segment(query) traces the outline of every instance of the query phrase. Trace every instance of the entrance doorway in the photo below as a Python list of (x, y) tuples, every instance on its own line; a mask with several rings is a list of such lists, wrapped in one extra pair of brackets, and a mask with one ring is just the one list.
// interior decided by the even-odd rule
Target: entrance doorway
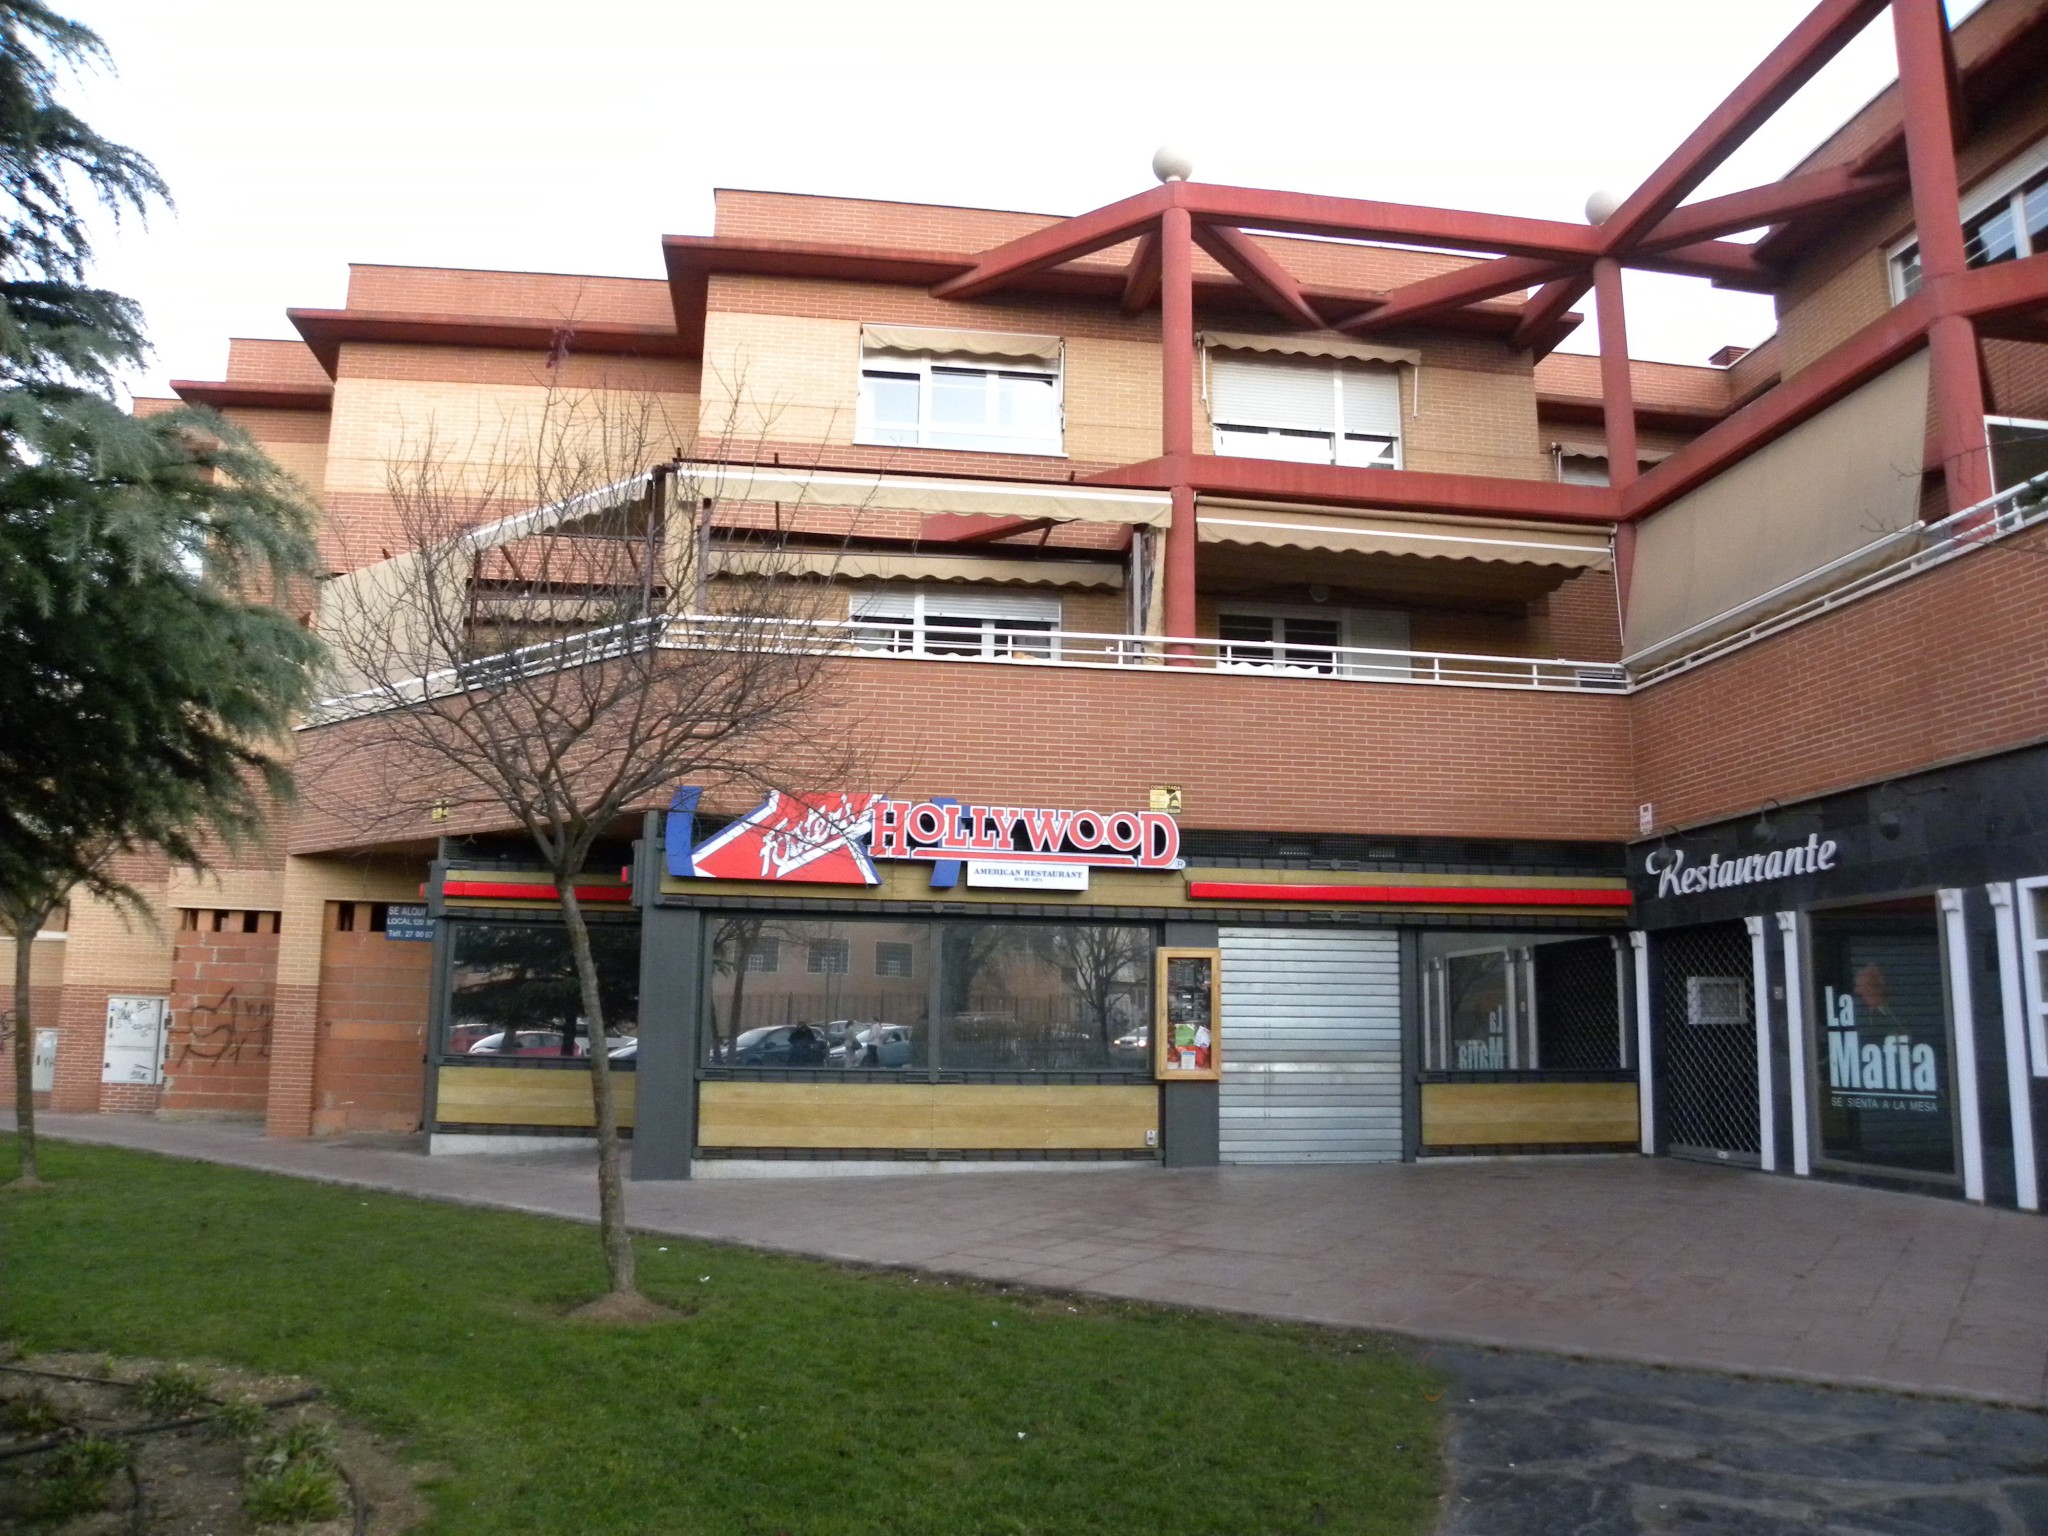
[(1755, 1013), (1756, 990), (1749, 936), (1742, 923), (1725, 923), (1671, 931), (1658, 937), (1660, 985), (1657, 997), (1665, 1122), (1671, 1154), (1753, 1165), (1761, 1161)]

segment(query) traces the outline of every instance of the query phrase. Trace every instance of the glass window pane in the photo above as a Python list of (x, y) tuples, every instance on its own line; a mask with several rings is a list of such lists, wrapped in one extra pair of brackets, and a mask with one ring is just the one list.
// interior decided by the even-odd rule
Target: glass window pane
[[(449, 925), (454, 964), (443, 1054), (453, 1057), (583, 1057), (588, 1055), (588, 1031), (565, 928), (558, 922), (457, 922)], [(638, 1031), (639, 925), (592, 922), (589, 930), (609, 1046), (615, 1059), (631, 1061)]]
[(906, 428), (914, 432), (919, 421), (919, 380), (916, 374), (886, 374), (870, 372), (863, 375), (863, 385), (870, 423), (877, 429)]
[(1905, 1170), (1951, 1175), (1955, 1170), (1953, 1092), (1940, 938), (1932, 897), (1874, 907), (1818, 912), (1812, 917), (1816, 1051), (1822, 1143), (1826, 1157)]
[(924, 648), (927, 653), (942, 655), (983, 655), (987, 648), (987, 630), (991, 621), (981, 617), (937, 614), (929, 614), (925, 620), (924, 633)]
[(1218, 430), (1218, 450), (1221, 455), (1252, 457), (1289, 462), (1330, 464), (1333, 460), (1333, 440), (1330, 434), (1232, 426), (1220, 426)]
[(945, 925), (942, 943), (940, 1066), (947, 1070), (1018, 1071), (1145, 1070), (1150, 1063), (1151, 979), (1155, 940), (1151, 928), (1136, 925), (953, 922)]
[(1966, 262), (1972, 267), (1988, 265), (2017, 256), (2016, 227), (2011, 204), (2007, 202), (1965, 226)]
[[(711, 1008), (705, 1031), (704, 1060), (708, 1066), (824, 1070), (899, 1070), (926, 1066), (930, 924), (916, 922), (809, 920), (758, 915), (716, 917), (709, 926)], [(804, 964), (782, 963), (770, 974), (758, 969), (753, 956), (766, 945), (782, 956), (802, 955)]]
[(1450, 1071), (1503, 1071), (1508, 1069), (1508, 951), (1491, 950), (1475, 954), (1451, 955), (1444, 962), (1445, 1006)]
[(1004, 374), (996, 377), (996, 425), (1004, 431), (1027, 437), (1049, 439), (1056, 435), (1054, 380), (1049, 376)]
[(2048, 175), (2043, 175), (2028, 187), (2023, 196), (2023, 221), (2028, 237), (2029, 253), (2035, 255), (2048, 254)]
[(960, 428), (986, 429), (989, 417), (989, 376), (984, 372), (935, 368), (932, 372), (932, 421), (935, 428)]
[(1339, 444), (1339, 464), (1351, 467), (1396, 467), (1395, 440), (1391, 438), (1348, 433)]
[(1910, 298), (1919, 291), (1922, 279), (1919, 251), (1916, 245), (1908, 249), (1895, 259), (1899, 289), (1902, 298)]

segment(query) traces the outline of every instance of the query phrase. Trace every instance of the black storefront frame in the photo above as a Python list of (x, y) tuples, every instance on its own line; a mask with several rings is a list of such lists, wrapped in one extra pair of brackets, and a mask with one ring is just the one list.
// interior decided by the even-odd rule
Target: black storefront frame
[[(1636, 841), (1627, 851), (1636, 918), (1652, 957), (1664, 934), (1702, 922), (1754, 918), (1761, 922), (1768, 971), (1759, 988), (1771, 1010), (1776, 1166), (1839, 1180), (1931, 1193), (1961, 1193), (1974, 1165), (1980, 1196), (1989, 1203), (2014, 1205), (2021, 1183), (2015, 1146), (2022, 1117), (2032, 1133), (2031, 1184), (2037, 1191), (2044, 1181), (2042, 1124), (2048, 1120), (2048, 1083), (2022, 1061), (2015, 1080), (2003, 1019), (2006, 985), (1993, 898), (2025, 899), (2018, 882), (2048, 875), (2048, 746), (2036, 746), (1881, 781), (1787, 805), (1771, 800), (1737, 817)], [(1812, 1041), (1821, 1031), (1808, 913), (1931, 893), (1936, 901), (1950, 1080), (1955, 1086), (1956, 1175), (1936, 1176), (1822, 1156), (1818, 1096), (1825, 1063)], [(1645, 869), (1645, 856), (1682, 847), (1695, 867), (1717, 854), (1725, 861), (1811, 841), (1835, 843), (1830, 867), (1692, 893), (1659, 893), (1659, 875)], [(1795, 1094), (1790, 1072), (1781, 918), (1793, 920), (1803, 1026), (1812, 1055)], [(1651, 1092), (1661, 1144), (1664, 1055), (1660, 1039), (1653, 1042)], [(1794, 1107), (1808, 1133), (1807, 1170), (1795, 1169)], [(1951, 918), (1962, 930), (1962, 950), (1955, 949)]]

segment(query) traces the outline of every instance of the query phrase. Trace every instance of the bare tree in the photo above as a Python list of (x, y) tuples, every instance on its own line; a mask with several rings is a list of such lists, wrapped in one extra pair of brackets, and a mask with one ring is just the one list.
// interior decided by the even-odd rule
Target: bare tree
[[(364, 834), (417, 837), (430, 816), (453, 827), (522, 831), (556, 884), (580, 995), (597, 1140), (601, 1227), (611, 1295), (592, 1307), (625, 1316), (639, 1303), (624, 1205), (617, 1114), (604, 1011), (586, 914), (576, 888), (597, 843), (684, 781), (736, 805), (741, 796), (857, 783), (868, 758), (832, 686), (844, 607), (828, 584), (859, 507), (806, 508), (750, 503), (746, 467), (717, 468), (684, 456), (659, 400), (617, 392), (551, 391), (537, 424), (459, 453), (430, 435), (390, 469), (389, 490), (397, 552), (327, 584), (320, 623), (338, 668), (338, 694), (316, 709), (315, 722), (332, 722), (356, 771), (329, 776), (359, 786), (345, 807), (321, 797)], [(736, 458), (725, 444), (713, 463)]]

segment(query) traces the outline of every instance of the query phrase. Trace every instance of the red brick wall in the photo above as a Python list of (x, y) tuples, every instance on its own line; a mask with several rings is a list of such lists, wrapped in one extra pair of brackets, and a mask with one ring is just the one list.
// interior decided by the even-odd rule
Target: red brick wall
[[(833, 664), (812, 734), (836, 758), (847, 740), (873, 739), (865, 785), (1056, 805), (1142, 805), (1152, 784), (1183, 786), (1185, 826), (1504, 838), (1603, 839), (1627, 837), (1633, 827), (1628, 700), (1619, 696), (1188, 673), (1032, 669), (935, 661), (851, 660)], [(302, 781), (322, 786), (299, 801), (292, 849), (304, 853), (361, 845), (373, 813), (419, 803), (422, 834), (434, 788), (396, 781), (371, 743), (376, 722), (361, 722), (302, 733)], [(434, 829), (454, 836), (495, 824), (467, 806), (473, 795), (450, 784), (454, 815)], [(801, 744), (791, 747), (789, 772), (804, 783)]]
[(1686, 825), (1750, 810), (1768, 799), (1788, 801), (2048, 738), (2048, 649), (2040, 641), (2048, 620), (2048, 530), (2036, 530), (1970, 555), (1634, 696), (1637, 791), (1663, 825)]
[[(428, 1017), (432, 944), (388, 940), (383, 932), (369, 931), (370, 903), (330, 903), (323, 945), (314, 1074), (313, 1134), (349, 1131), (413, 1131), (420, 1127), (424, 1078), (423, 1054)], [(353, 930), (340, 932), (334, 925), (341, 906), (353, 908)]]
[(195, 925), (177, 932), (173, 955), (170, 1039), (158, 1109), (258, 1115), (265, 1109), (271, 1049), (279, 919), (275, 912), (192, 910), (183, 915)]

